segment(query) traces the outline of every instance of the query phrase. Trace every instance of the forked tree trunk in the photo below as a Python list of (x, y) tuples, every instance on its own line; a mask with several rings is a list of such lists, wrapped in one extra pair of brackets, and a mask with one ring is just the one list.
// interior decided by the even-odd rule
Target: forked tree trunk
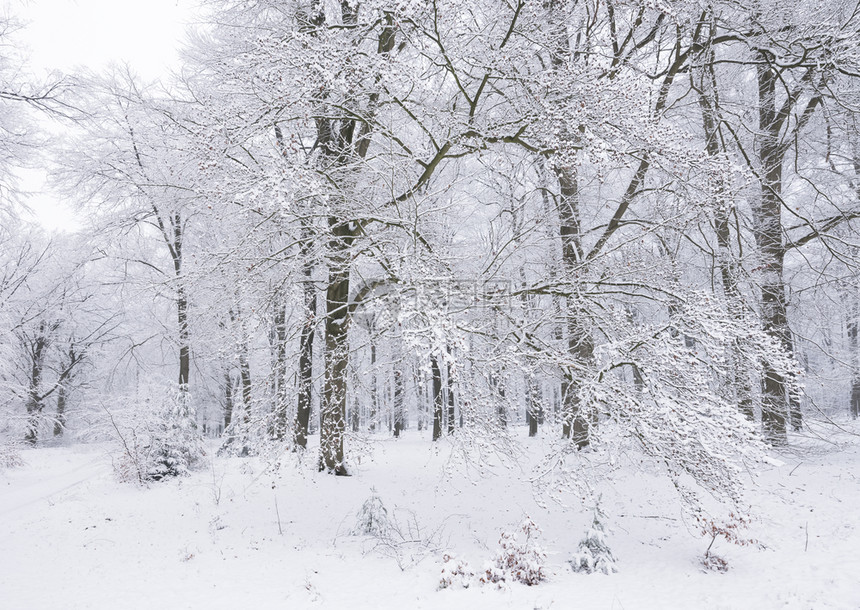
[[(347, 390), (346, 371), (349, 357), (348, 332), (350, 317), (348, 306), (350, 284), (351, 248), (353, 242), (361, 233), (360, 223), (348, 218), (331, 215), (328, 219), (329, 237), (328, 260), (330, 264), (326, 294), (325, 351), (324, 390), (320, 416), (321, 434), (319, 468), (341, 476), (347, 474), (344, 458), (344, 442)], [(367, 120), (359, 122), (344, 113), (336, 119), (331, 116), (334, 108), (324, 108), (315, 120), (321, 163), (329, 179), (337, 185), (341, 194), (348, 192), (354, 176), (350, 165), (366, 156), (370, 143), (371, 120), (377, 109), (380, 94), (373, 90), (367, 97)], [(396, 30), (391, 13), (386, 15), (379, 35), (377, 53), (381, 56), (389, 54), (394, 48)], [(348, 30), (358, 24), (358, 6), (349, 0), (340, 0), (341, 24)], [(320, 0), (314, 0), (310, 20), (301, 27), (318, 28), (325, 26), (325, 10)], [(327, 92), (321, 91), (320, 99), (327, 98)]]

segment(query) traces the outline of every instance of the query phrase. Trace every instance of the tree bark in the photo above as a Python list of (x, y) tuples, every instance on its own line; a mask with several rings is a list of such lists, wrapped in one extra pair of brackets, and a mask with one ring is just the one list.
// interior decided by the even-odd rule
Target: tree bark
[(324, 389), (320, 418), (320, 452), (319, 469), (339, 475), (347, 475), (344, 459), (344, 443), (347, 385), (346, 373), (349, 355), (348, 336), (349, 315), (348, 304), (350, 285), (350, 258), (349, 249), (355, 237), (349, 225), (334, 218), (329, 218), (331, 237), (329, 257), (330, 264), (326, 300), (325, 334), (326, 338)]
[(455, 431), (456, 422), (455, 417), (455, 401), (454, 386), (452, 370), (450, 362), (447, 365), (447, 434), (452, 435)]
[(232, 377), (229, 369), (224, 370), (224, 395), (225, 399), (224, 418), (224, 430), (228, 429), (232, 421), (234, 406), (234, 386)]
[(394, 409), (394, 427), (393, 432), (395, 437), (399, 437), (404, 425), (404, 405), (403, 386), (402, 361), (395, 362), (394, 375), (393, 405)]
[(443, 418), (442, 376), (438, 361), (435, 355), (431, 355), (430, 359), (432, 379), (433, 407), (433, 427), (432, 440), (436, 441), (442, 436)]
[(860, 345), (860, 337), (858, 337), (860, 329), (860, 304), (855, 286), (849, 297), (850, 301), (847, 323), (848, 344), (850, 355), (850, 360), (852, 369), (850, 397), (850, 412), (853, 418), (860, 418), (860, 353), (857, 352)]
[(37, 332), (30, 345), (30, 375), (26, 406), (28, 417), (28, 422), (24, 437), (24, 441), (32, 445), (36, 445), (40, 419), (44, 404), (41, 389), (44, 367), (45, 352), (48, 347), (50, 340), (47, 333), (47, 325), (45, 321), (41, 321)]
[[(558, 208), (562, 246), (562, 264), (568, 281), (573, 287), (578, 285), (579, 266), (583, 259), (581, 228), (579, 221), (579, 194), (576, 170), (572, 167), (556, 168), (560, 190)], [(566, 371), (562, 384), (562, 434), (564, 438), (571, 438), (580, 449), (589, 445), (590, 426), (596, 423), (596, 417), (592, 414), (582, 414), (579, 393), (581, 384), (572, 371)], [(568, 353), (579, 363), (586, 364), (593, 360), (594, 343), (585, 320), (586, 314), (576, 297), (570, 297), (568, 301), (566, 324)]]
[(54, 437), (59, 437), (63, 435), (66, 421), (65, 408), (66, 410), (67, 393), (66, 386), (62, 384), (57, 388), (57, 395), (56, 418), (54, 424), (53, 433)]
[[(287, 366), (286, 357), (287, 340), (286, 331), (286, 304), (277, 301), (274, 322), (275, 348), (275, 361), (273, 386), (274, 392), (273, 418), (271, 434), (274, 440), (281, 441), (286, 439), (288, 424), (288, 409), (286, 391)], [(283, 297), (279, 290), (275, 295), (278, 301), (282, 301)]]
[(187, 393), (189, 389), (190, 365), (190, 343), (188, 321), (188, 302), (182, 275), (183, 255), (183, 230), (182, 219), (180, 213), (174, 213), (170, 219), (173, 231), (173, 240), (170, 246), (176, 280), (178, 284), (176, 301), (177, 305), (178, 336), (179, 340), (179, 370), (178, 381), (180, 392)]
[(299, 377), (296, 420), (296, 445), (303, 448), (307, 447), (312, 399), (313, 375), (313, 347), (316, 327), (317, 293), (312, 279), (313, 271), (313, 264), (310, 258), (310, 231), (305, 230), (302, 249), (303, 261), (304, 287), (303, 301), (305, 321), (300, 333), (299, 360)]
[[(766, 332), (778, 340), (789, 355), (793, 352), (790, 331), (788, 327), (785, 290), (783, 275), (786, 250), (783, 240), (783, 229), (781, 219), (781, 203), (783, 154), (780, 149), (779, 135), (781, 124), (777, 116), (776, 99), (777, 74), (765, 52), (760, 52), (761, 62), (757, 69), (759, 104), (759, 130), (760, 136), (759, 157), (761, 164), (761, 194), (756, 216), (756, 240), (762, 258), (763, 278), (761, 289), (763, 322)], [(772, 444), (785, 444), (787, 440), (787, 403), (786, 380), (770, 363), (765, 362), (762, 384), (762, 423), (765, 436)]]

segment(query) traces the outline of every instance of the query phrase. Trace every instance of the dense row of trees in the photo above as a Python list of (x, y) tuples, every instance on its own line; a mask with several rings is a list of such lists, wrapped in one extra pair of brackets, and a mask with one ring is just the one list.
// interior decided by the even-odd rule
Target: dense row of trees
[[(224, 434), (226, 450), (247, 454), (268, 441), (303, 448), (319, 432), (319, 469), (346, 475), (348, 433), (414, 428), (506, 450), (516, 424), (566, 439), (554, 460), (574, 450), (633, 442), (677, 479), (687, 472), (703, 486), (734, 494), (736, 470), (763, 438), (778, 446), (810, 416), (859, 408), (857, 222), (860, 217), (860, 135), (857, 130), (860, 15), (855, 3), (794, 1), (390, 0), (213, 0), (187, 49), (185, 68), (167, 83), (143, 83), (128, 69), (68, 80), (62, 96), (27, 94), (11, 81), (0, 86), (4, 111), (32, 105), (65, 115), (70, 136), (51, 153), (56, 189), (78, 205), (90, 224), (80, 235), (47, 241), (13, 222), (8, 185), (4, 186), (3, 379), (5, 429), (32, 442), (63, 431), (73, 403), (84, 427), (93, 408), (120, 409), (123, 396), (144, 395), (172, 383), (208, 432)], [(36, 141), (20, 130), (25, 117), (4, 113), (4, 175)]]

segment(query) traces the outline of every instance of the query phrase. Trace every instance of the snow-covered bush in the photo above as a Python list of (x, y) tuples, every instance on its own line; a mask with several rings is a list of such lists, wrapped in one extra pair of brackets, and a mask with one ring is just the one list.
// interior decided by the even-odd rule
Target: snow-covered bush
[(197, 428), (194, 408), (187, 392), (171, 392), (159, 406), (156, 402), (155, 409), (147, 400), (132, 413), (116, 417), (108, 411), (114, 438), (121, 447), (121, 454), (114, 462), (114, 469), (121, 480), (143, 483), (187, 474), (204, 454), (201, 439)]
[(0, 442), (0, 470), (15, 468), (24, 465), (17, 447), (13, 444)]
[(546, 552), (543, 547), (538, 544), (536, 540), (542, 530), (527, 516), (519, 527), (519, 531), (502, 533), (500, 539), (500, 548), (492, 562), (488, 564), (480, 578), (482, 583), (518, 582), (531, 586), (536, 585), (546, 579)]
[(363, 503), (356, 516), (356, 521), (355, 525), (351, 531), (351, 535), (358, 536), (364, 535), (371, 536), (384, 540), (390, 537), (393, 529), (390, 517), (381, 499), (375, 489), (371, 489), (371, 496)]
[(575, 572), (593, 573), (598, 572), (609, 574), (617, 572), (614, 557), (606, 542), (606, 529), (603, 522), (605, 516), (599, 508), (595, 506), (592, 523), (585, 537), (579, 544), (577, 552), (570, 558), (569, 563)]
[(446, 552), (443, 555), (443, 564), (440, 578), (439, 589), (448, 588), (458, 586), (465, 588), (469, 587), (475, 575), (474, 571), (466, 561)]
[(761, 546), (759, 542), (754, 539), (741, 537), (740, 532), (749, 526), (750, 520), (748, 516), (731, 512), (726, 520), (719, 522), (711, 518), (703, 516), (698, 516), (698, 523), (703, 535), (710, 536), (711, 540), (701, 560), (701, 564), (707, 571), (726, 572), (729, 568), (728, 562), (722, 557), (712, 552), (712, 548), (717, 538), (722, 538), (728, 542), (740, 546)]
[(371, 495), (356, 513), (356, 522), (349, 532), (350, 536), (365, 537), (366, 549), (394, 558), (401, 569), (415, 565), (428, 556), (438, 552), (445, 530), (445, 520), (434, 528), (428, 528), (421, 523), (413, 511), (395, 506), (391, 511), (386, 508), (375, 489), (371, 489)]

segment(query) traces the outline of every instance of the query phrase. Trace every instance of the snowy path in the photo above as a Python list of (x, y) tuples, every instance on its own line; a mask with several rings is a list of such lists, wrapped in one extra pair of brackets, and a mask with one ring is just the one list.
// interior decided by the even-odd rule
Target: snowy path
[[(0, 476), (0, 518), (6, 518), (13, 513), (27, 508), (42, 501), (50, 502), (60, 494), (95, 478), (110, 473), (109, 457), (100, 453), (94, 457), (90, 452), (74, 454), (61, 449), (47, 449), (42, 452), (63, 452), (64, 460), (49, 468), (42, 468), (36, 471), (38, 475), (25, 478), (15, 471), (8, 472)], [(39, 455), (38, 459), (41, 464), (47, 456)], [(39, 453), (33, 451), (27, 453), (33, 458)]]

